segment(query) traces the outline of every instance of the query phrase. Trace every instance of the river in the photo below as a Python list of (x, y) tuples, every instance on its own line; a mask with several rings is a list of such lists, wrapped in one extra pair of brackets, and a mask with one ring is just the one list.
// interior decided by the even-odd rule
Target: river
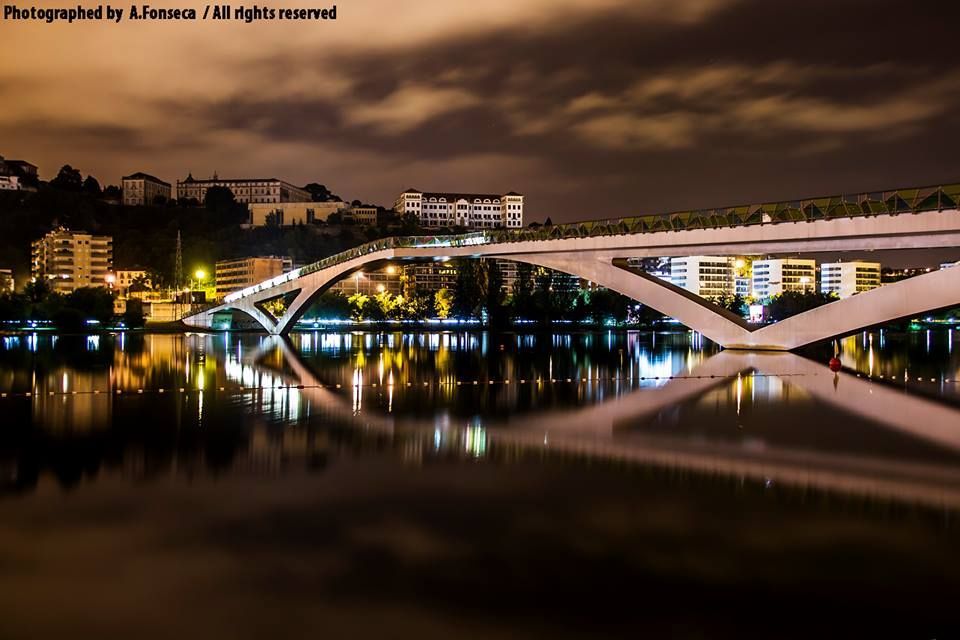
[(829, 346), (796, 355), (725, 351), (690, 332), (489, 333), (476, 331), (299, 332), (286, 339), (250, 334), (6, 334), (0, 353), (0, 636), (261, 638), (277, 636), (572, 637), (654, 634), (687, 637), (890, 635), (943, 638), (952, 627), (960, 574), (956, 526), (960, 496), (960, 332), (862, 333), (839, 342), (843, 372), (828, 370)]

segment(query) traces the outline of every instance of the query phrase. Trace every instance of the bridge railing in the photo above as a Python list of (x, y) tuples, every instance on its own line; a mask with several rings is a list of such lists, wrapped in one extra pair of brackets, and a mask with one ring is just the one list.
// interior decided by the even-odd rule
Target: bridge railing
[(960, 183), (942, 186), (920, 187), (847, 195), (838, 195), (792, 201), (687, 211), (553, 225), (522, 229), (497, 229), (461, 234), (422, 236), (400, 236), (374, 240), (320, 260), (267, 281), (227, 296), (225, 302), (233, 301), (311, 273), (380, 251), (399, 248), (458, 247), (488, 244), (552, 240), (701, 229), (710, 229), (748, 226), (915, 213), (956, 209), (960, 200)]

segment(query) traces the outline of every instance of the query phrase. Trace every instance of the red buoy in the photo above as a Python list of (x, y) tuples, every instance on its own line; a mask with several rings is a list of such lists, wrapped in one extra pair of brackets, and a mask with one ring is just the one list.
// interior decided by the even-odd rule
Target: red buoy
[(831, 371), (836, 372), (840, 371), (842, 367), (841, 361), (836, 357), (832, 357), (829, 362), (829, 367)]

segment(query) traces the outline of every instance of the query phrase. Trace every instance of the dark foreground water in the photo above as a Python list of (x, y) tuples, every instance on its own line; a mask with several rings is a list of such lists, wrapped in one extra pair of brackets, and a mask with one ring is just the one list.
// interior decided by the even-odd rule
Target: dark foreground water
[(630, 637), (952, 637), (957, 631), (956, 597), (960, 590), (960, 416), (956, 333), (860, 334), (842, 343), (845, 373), (830, 373), (822, 349), (803, 356), (721, 351), (692, 334), (608, 333), (558, 335), (461, 333), (303, 333), (286, 341), (254, 335), (6, 336), (0, 349), (0, 638), (549, 637), (625, 636)]

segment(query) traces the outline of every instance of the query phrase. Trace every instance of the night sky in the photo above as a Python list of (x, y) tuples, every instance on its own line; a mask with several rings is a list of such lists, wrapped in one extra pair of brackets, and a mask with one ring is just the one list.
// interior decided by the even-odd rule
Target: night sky
[[(295, 183), (322, 182), (342, 196), (390, 206), (401, 189), (519, 192), (527, 194), (526, 219), (561, 221), (960, 181), (960, 10), (956, 3), (879, 0), (515, 0), (453, 1), (339, 0), (336, 22), (286, 23), (79, 23), (70, 25), (0, 22), (0, 155), (33, 161), (47, 180), (66, 162), (108, 184), (133, 171), (146, 171), (172, 182), (190, 172), (196, 177), (279, 177)], [(179, 0), (162, 6), (202, 6)], [(299, 0), (270, 6), (309, 6)], [(41, 6), (69, 6), (43, 0)]]

